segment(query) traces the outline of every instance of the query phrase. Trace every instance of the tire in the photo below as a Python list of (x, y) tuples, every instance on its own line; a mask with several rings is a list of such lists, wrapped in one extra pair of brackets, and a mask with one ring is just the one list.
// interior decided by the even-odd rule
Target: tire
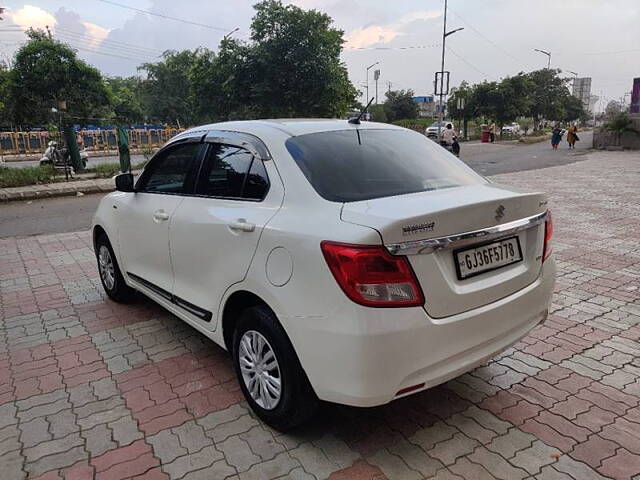
[(115, 256), (111, 245), (106, 235), (103, 233), (96, 239), (95, 248), (96, 258), (101, 282), (106, 293), (113, 301), (120, 303), (128, 303), (135, 296), (135, 290), (126, 285)]
[[(284, 330), (271, 310), (265, 306), (256, 306), (243, 310), (238, 320), (233, 339), (233, 362), (240, 386), (247, 401), (258, 417), (276, 430), (286, 431), (305, 422), (311, 418), (317, 409), (319, 402), (313, 390), (293, 348)], [(262, 362), (255, 364), (255, 368), (250, 367), (246, 360), (252, 358), (248, 347), (262, 356)], [(275, 380), (280, 382), (280, 393), (276, 401), (273, 387)], [(268, 353), (271, 349), (276, 366)], [(252, 384), (254, 395), (249, 391)], [(251, 380), (262, 376), (262, 380)]]

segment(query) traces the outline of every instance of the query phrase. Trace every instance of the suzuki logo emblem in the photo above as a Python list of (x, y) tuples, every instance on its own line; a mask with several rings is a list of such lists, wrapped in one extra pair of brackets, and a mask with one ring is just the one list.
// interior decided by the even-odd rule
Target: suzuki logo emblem
[(504, 216), (505, 208), (503, 205), (500, 205), (496, 208), (495, 213), (495, 217), (494, 217), (496, 221), (500, 221)]

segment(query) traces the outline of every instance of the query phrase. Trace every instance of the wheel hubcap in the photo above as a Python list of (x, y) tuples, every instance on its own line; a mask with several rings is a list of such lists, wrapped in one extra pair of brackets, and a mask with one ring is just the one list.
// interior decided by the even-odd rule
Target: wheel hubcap
[(103, 282), (105, 286), (108, 290), (112, 290), (114, 288), (115, 282), (114, 266), (112, 258), (108, 248), (104, 245), (102, 245), (99, 250), (98, 260), (100, 275)]
[(250, 330), (245, 332), (240, 341), (238, 356), (243, 381), (252, 399), (261, 407), (267, 410), (272, 410), (278, 405), (281, 395), (281, 376), (278, 362), (272, 347), (263, 335), (256, 331)]

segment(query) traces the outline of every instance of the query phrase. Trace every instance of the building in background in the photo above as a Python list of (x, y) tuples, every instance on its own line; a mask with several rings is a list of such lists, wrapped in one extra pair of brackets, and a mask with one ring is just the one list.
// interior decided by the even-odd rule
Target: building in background
[(631, 94), (631, 103), (629, 112), (633, 114), (640, 114), (640, 77), (634, 78), (632, 91)]
[(592, 108), (591, 103), (591, 83), (592, 79), (589, 77), (585, 77), (581, 78), (575, 78), (573, 84), (573, 89), (572, 94), (576, 97), (581, 101), (585, 111), (591, 111)]
[(423, 118), (428, 117), (432, 117), (436, 116), (437, 109), (436, 108), (436, 103), (433, 95), (429, 95), (425, 96), (417, 96), (412, 98), (414, 102), (418, 104), (419, 117)]

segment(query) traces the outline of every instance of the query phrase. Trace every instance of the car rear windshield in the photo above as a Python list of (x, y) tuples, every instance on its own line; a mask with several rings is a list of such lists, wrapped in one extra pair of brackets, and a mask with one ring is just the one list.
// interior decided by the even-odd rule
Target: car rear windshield
[(292, 137), (286, 141), (287, 149), (314, 189), (326, 200), (338, 202), (350, 202), (481, 183), (485, 180), (441, 147), (421, 134), (407, 130), (375, 129), (355, 129), (349, 130), (322, 132)]

